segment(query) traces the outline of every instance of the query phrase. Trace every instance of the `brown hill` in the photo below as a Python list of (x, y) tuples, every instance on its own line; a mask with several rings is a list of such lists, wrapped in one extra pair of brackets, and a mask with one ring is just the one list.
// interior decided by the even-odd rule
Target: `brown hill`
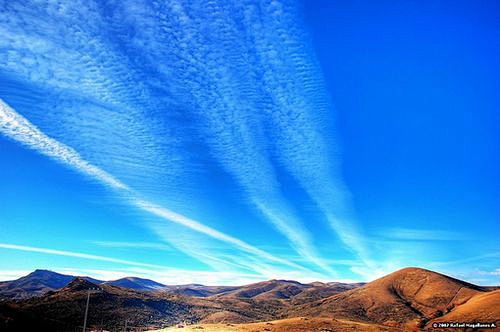
[(126, 277), (120, 279), (109, 281), (103, 282), (106, 284), (117, 286), (130, 289), (141, 291), (160, 291), (168, 289), (169, 286), (156, 282), (152, 280), (135, 277)]
[(207, 298), (205, 299), (213, 303), (217, 303), (223, 310), (208, 315), (200, 321), (204, 323), (218, 323), (222, 322), (243, 323), (280, 319), (288, 317), (289, 309), (298, 304), (308, 303), (314, 300), (321, 299), (359, 286), (361, 284), (325, 283), (319, 283), (303, 284), (295, 281), (285, 280), (269, 280), (239, 287)]
[(59, 293), (61, 294), (68, 293), (73, 293), (75, 292), (91, 290), (96, 291), (102, 291), (102, 288), (98, 286), (98, 285), (80, 277), (75, 277), (75, 278), (62, 288), (61, 289)]
[(189, 284), (185, 285), (168, 286), (168, 290), (173, 293), (181, 295), (184, 295), (196, 297), (206, 297), (215, 295), (238, 289), (241, 286), (209, 286), (197, 284)]
[(290, 299), (290, 304), (293, 306), (311, 302), (332, 296), (341, 293), (345, 291), (354, 289), (360, 287), (364, 285), (364, 283), (349, 283), (331, 282), (327, 283), (316, 282), (308, 285), (314, 286), (305, 289), (300, 293)]
[(0, 303), (0, 331), (48, 330), (55, 331), (74, 331), (76, 327), (82, 326), (87, 296), (90, 288), (90, 302), (88, 316), (88, 326), (96, 328), (103, 327), (113, 330), (123, 326), (126, 320), (130, 322), (129, 326), (166, 326), (174, 324), (180, 321), (199, 321), (211, 311), (221, 310), (217, 308), (206, 308), (196, 311), (195, 305), (191, 304), (180, 296), (161, 292), (156, 293), (148, 292), (141, 292), (106, 284), (97, 285), (80, 278), (75, 278), (73, 281), (58, 291), (52, 291), (42, 296), (20, 301)]
[(484, 288), (461, 281), (432, 271), (418, 268), (405, 268), (358, 288), (294, 308), (290, 314), (297, 316), (323, 316), (348, 319), (352, 320), (383, 324), (390, 326), (398, 326), (413, 329), (425, 326), (429, 320), (442, 316), (450, 312), (455, 308), (465, 303), (474, 296), (486, 293)]
[(304, 290), (313, 286), (302, 284), (296, 281), (280, 280), (270, 280), (239, 287), (234, 290), (225, 292), (215, 296), (221, 298), (235, 297), (238, 298), (249, 298), (265, 300), (268, 299), (288, 299), (295, 296)]
[[(155, 327), (170, 326), (183, 321), (190, 323), (203, 323), (202, 328), (229, 326), (229, 331), (256, 331), (309, 331), (317, 329), (327, 331), (361, 330), (374, 331), (378, 330), (409, 331), (420, 328), (431, 329), (433, 323), (447, 321), (475, 321), (499, 323), (500, 291), (489, 287), (480, 287), (427, 270), (415, 268), (406, 268), (364, 285), (332, 283), (320, 283), (302, 284), (294, 281), (274, 280), (237, 287), (215, 287), (212, 291), (221, 293), (206, 297), (188, 296), (171, 293), (170, 290), (150, 292), (124, 288), (105, 283), (97, 285), (78, 277), (58, 291), (52, 291), (42, 296), (21, 300), (8, 300), (0, 303), (0, 331), (44, 330), (57, 331), (72, 331), (82, 325), (86, 300), (90, 290), (90, 300), (88, 326), (92, 328), (104, 327), (109, 330), (115, 330), (127, 320), (129, 327)], [(262, 321), (272, 322), (272, 326), (265, 323), (249, 324)]]
[(190, 322), (215, 322), (228, 321), (237, 323), (252, 322), (263, 320), (272, 320), (279, 316), (279, 312), (282, 307), (281, 302), (269, 302), (247, 298), (239, 298), (231, 296), (224, 298), (213, 298), (193, 297), (175, 294), (165, 291), (154, 292), (148, 291), (139, 291), (120, 287), (105, 283), (97, 285), (80, 278), (76, 278), (58, 291), (51, 291), (42, 296), (18, 301), (7, 301), (0, 304), (0, 331), (19, 331), (35, 329), (58, 331), (74, 331), (77, 326), (82, 326), (87, 295), (90, 288), (90, 302), (88, 318), (88, 326), (94, 328), (103, 327), (112, 331), (122, 326), (127, 319), (129, 326), (142, 327), (159, 327), (172, 325), (183, 321)]
[(433, 323), (446, 322), (472, 322), (495, 323), (500, 329), (500, 290), (496, 290), (485, 293), (478, 294), (462, 305), (457, 305), (446, 314), (444, 316), (434, 319), (427, 323), (426, 327), (432, 328)]
[(296, 304), (324, 298), (352, 289), (362, 286), (364, 283), (355, 283), (351, 284), (334, 282), (328, 283), (315, 282), (307, 284), (303, 284), (299, 282), (290, 280), (272, 280), (237, 287), (231, 290), (224, 291), (213, 297), (219, 299), (238, 298), (242, 298), (267, 301), (268, 300), (291, 300), (291, 304)]

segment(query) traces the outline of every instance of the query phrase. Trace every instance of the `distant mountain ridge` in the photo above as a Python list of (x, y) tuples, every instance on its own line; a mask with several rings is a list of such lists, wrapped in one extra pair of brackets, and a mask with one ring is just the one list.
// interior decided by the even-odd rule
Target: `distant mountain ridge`
[[(181, 322), (216, 322), (227, 321), (240, 323), (275, 319), (283, 316), (282, 309), (288, 306), (287, 301), (304, 290), (318, 286), (283, 280), (273, 280), (242, 286), (211, 286), (195, 285), (165, 286), (156, 291), (139, 291), (117, 285), (122, 284), (135, 287), (137, 282), (144, 282), (150, 287), (156, 287), (159, 283), (150, 280), (137, 278), (125, 278), (110, 282), (93, 283), (82, 277), (76, 277), (59, 290), (51, 291), (39, 296), (26, 299), (6, 300), (0, 303), (0, 330), (7, 331), (29, 330), (35, 328), (44, 330), (65, 331), (73, 330), (81, 321), (87, 295), (90, 291), (89, 325), (99, 329), (99, 321), (106, 321), (105, 327), (112, 330), (121, 327), (125, 319), (130, 319), (135, 326), (156, 328)], [(203, 291), (203, 297), (183, 295), (193, 290)], [(290, 291), (290, 286), (295, 286), (294, 291)]]
[[(133, 277), (127, 277), (109, 281), (98, 280), (87, 276), (77, 276), (98, 285), (104, 284), (117, 286), (138, 291), (165, 291), (176, 294), (197, 297), (203, 297), (218, 296), (222, 298), (232, 297), (247, 298), (266, 298), (264, 297), (287, 299), (293, 297), (303, 292), (302, 297), (307, 298), (315, 293), (323, 295), (327, 293), (331, 295), (363, 285), (363, 283), (350, 284), (338, 283), (323, 283), (317, 282), (309, 284), (303, 284), (297, 281), (279, 280), (271, 280), (243, 286), (208, 286), (199, 284), (167, 285), (148, 279)], [(23, 299), (42, 295), (50, 291), (55, 291), (61, 289), (77, 277), (40, 269), (16, 280), (0, 282), (0, 299)]]
[(165, 285), (149, 279), (145, 279), (136, 277), (127, 277), (119, 279), (105, 282), (103, 283), (125, 288), (142, 291), (157, 291), (169, 289), (169, 286)]
[(323, 298), (332, 295), (364, 285), (364, 283), (354, 283), (350, 284), (346, 283), (334, 282), (326, 283), (316, 282), (305, 284), (291, 280), (278, 280), (271, 280), (230, 288), (214, 295), (214, 297), (221, 299), (233, 297), (234, 298), (243, 298), (257, 300), (265, 300), (276, 299), (287, 300), (292, 299), (297, 303), (304, 301), (310, 301), (313, 297), (314, 299)]
[(141, 291), (156, 291), (168, 289), (168, 286), (159, 283), (152, 280), (134, 277), (128, 277), (110, 281), (100, 280), (86, 276), (77, 276), (67, 275), (47, 270), (39, 269), (25, 276), (15, 280), (0, 282), (0, 299), (22, 299), (42, 295), (50, 291), (55, 291), (64, 287), (76, 278), (81, 278), (97, 285), (104, 284), (108, 284)]
[(40, 296), (22, 300), (0, 301), (0, 331), (74, 331), (76, 326), (80, 330), (86, 305), (87, 295), (90, 294), (90, 304), (88, 313), (89, 325), (98, 329), (100, 322), (105, 322), (106, 329), (116, 330), (123, 329), (123, 323), (129, 319), (134, 326), (145, 326), (158, 327), (162, 324), (172, 324), (178, 321), (192, 321), (201, 319), (201, 315), (191, 311), (194, 306), (176, 295), (162, 292), (145, 292), (124, 288), (107, 283), (94, 284), (84, 278), (76, 277), (61, 289), (54, 291), (50, 291)]
[[(53, 291), (63, 287), (73, 280), (76, 276), (62, 274), (47, 270), (38, 269), (29, 274), (16, 280), (0, 282), (0, 298), (21, 299), (41, 295), (49, 291)], [(103, 281), (89, 277), (83, 275), (83, 278), (93, 283), (99, 284), (103, 282)]]
[[(117, 281), (94, 283), (83, 277), (77, 277), (60, 289), (27, 299), (5, 299), (0, 302), (0, 331), (42, 330), (61, 331), (74, 331), (81, 323), (87, 297), (90, 293), (89, 327), (96, 329), (104, 328), (110, 330), (122, 329), (125, 319), (134, 327), (149, 329), (171, 326), (181, 322), (202, 324), (199, 329), (206, 325), (208, 331), (215, 324), (243, 324), (234, 327), (236, 331), (248, 331), (254, 327), (244, 324), (258, 322), (271, 322), (263, 329), (281, 331), (309, 331), (318, 326), (332, 325), (331, 331), (363, 330), (370, 331), (405, 331), (432, 330), (432, 324), (440, 322), (484, 322), (500, 325), (500, 291), (494, 287), (481, 287), (428, 270), (417, 268), (405, 268), (366, 284), (321, 283), (317, 282), (308, 284), (286, 280), (270, 280), (242, 286), (212, 286), (194, 285), (166, 286), (147, 279), (133, 278), (124, 278)], [(142, 283), (147, 287), (160, 290), (150, 291), (140, 291), (115, 285), (114, 282), (135, 287)], [(183, 294), (187, 290), (201, 292), (203, 296), (191, 296)], [(42, 279), (38, 271), (35, 279), (47, 282), (46, 276)], [(17, 279), (27, 283), (28, 277)]]

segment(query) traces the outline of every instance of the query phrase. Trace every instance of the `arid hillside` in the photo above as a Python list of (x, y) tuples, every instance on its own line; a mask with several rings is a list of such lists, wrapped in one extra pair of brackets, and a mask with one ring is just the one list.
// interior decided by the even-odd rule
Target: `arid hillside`
[[(236, 287), (191, 285), (187, 288), (203, 291), (202, 296), (186, 296), (171, 290), (174, 286), (163, 287), (146, 280), (127, 278), (122, 284), (131, 288), (119, 287), (107, 282), (96, 284), (78, 276), (61, 289), (26, 299), (5, 299), (0, 302), (0, 331), (21, 331), (33, 329), (56, 331), (72, 331), (82, 327), (87, 296), (90, 294), (87, 326), (94, 329), (104, 328), (111, 331), (122, 330), (125, 323), (132, 330), (151, 330), (176, 326), (182, 322), (184, 330), (225, 331), (404, 331), (432, 330), (433, 323), (448, 322), (471, 322), (500, 323), (500, 291), (492, 287), (481, 287), (434, 272), (418, 268), (406, 268), (366, 284), (319, 283), (303, 284), (295, 281), (272, 280)], [(150, 291), (141, 291), (132, 288), (142, 288), (149, 285)], [(185, 284), (178, 289), (187, 289)]]
[[(342, 318), (357, 321), (380, 324), (408, 329), (416, 329), (428, 326), (428, 322), (434, 319), (441, 318), (441, 320), (465, 318), (469, 319), (487, 321), (500, 318), (500, 306), (493, 306), (494, 302), (500, 303), (500, 294), (494, 291), (488, 293), (488, 289), (427, 270), (418, 268), (405, 268), (355, 289), (348, 291), (323, 299), (292, 308), (290, 315), (295, 316), (326, 317)], [(480, 304), (488, 309), (475, 310), (475, 307)]]
[(88, 316), (88, 323), (90, 327), (98, 328), (103, 327), (113, 330), (123, 326), (126, 319), (134, 326), (154, 326), (159, 327), (168, 324), (173, 324), (179, 320), (199, 321), (202, 317), (191, 311), (193, 307), (177, 295), (160, 292), (141, 292), (106, 284), (97, 285), (80, 278), (76, 278), (67, 285), (58, 291), (51, 291), (42, 296), (20, 301), (0, 302), (0, 331), (27, 331), (34, 328), (40, 328), (44, 331), (74, 331), (76, 327), (83, 325), (83, 320), (87, 296), (90, 291), (90, 302)]
[(291, 318), (273, 321), (242, 324), (223, 323), (215, 324), (202, 324), (188, 325), (181, 328), (176, 326), (155, 331), (153, 332), (171, 332), (175, 331), (194, 332), (262, 332), (297, 332), (310, 331), (333, 332), (348, 332), (357, 331), (361, 332), (390, 331), (395, 332), (393, 328), (383, 326), (375, 324), (369, 324), (344, 320), (340, 320), (331, 318), (313, 318), (300, 317), (296, 318)]

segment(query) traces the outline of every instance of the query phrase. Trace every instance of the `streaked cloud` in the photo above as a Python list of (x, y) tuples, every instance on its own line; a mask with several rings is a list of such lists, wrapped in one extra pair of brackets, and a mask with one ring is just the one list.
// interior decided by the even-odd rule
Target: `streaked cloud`
[[(233, 271), (225, 266), (224, 271), (203, 271), (176, 269), (170, 267), (104, 256), (78, 252), (21, 245), (4, 243), (0, 243), (0, 248), (3, 249), (77, 258), (82, 259), (113, 263), (123, 266), (128, 266), (117, 269), (113, 268), (106, 270), (84, 269), (55, 269), (62, 272), (75, 275), (86, 275), (105, 280), (115, 279), (132, 275), (147, 278), (154, 278), (159, 281), (171, 284), (198, 283), (220, 285), (246, 284), (251, 282), (260, 281), (268, 279), (282, 279), (288, 277), (295, 280), (304, 280), (311, 281), (322, 280), (320, 274), (314, 273), (304, 269), (292, 270), (281, 269), (273, 265), (268, 265), (248, 257), (248, 263), (242, 262), (243, 266), (254, 273)], [(15, 279), (32, 272), (25, 270), (18, 270), (11, 273), (0, 272), (0, 278), (7, 280)], [(219, 259), (216, 257), (210, 257), (205, 257), (210, 260)], [(199, 257), (203, 257), (202, 253)]]
[(388, 228), (380, 232), (380, 236), (392, 239), (403, 240), (426, 241), (457, 241), (462, 240), (465, 238), (463, 234), (456, 232), (447, 230), (431, 229), (424, 229), (402, 228)]
[(2, 100), (0, 98), (0, 130), (4, 135), (21, 143), (31, 148), (58, 161), (71, 166), (80, 171), (94, 178), (115, 189), (126, 190), (130, 190), (127, 186), (106, 172), (94, 166), (82, 159), (78, 153), (73, 149), (54, 140), (43, 133), (26, 119), (17, 113)]
[[(290, 177), (310, 198), (345, 248), (368, 268), (374, 268), (360, 228), (356, 223), (348, 191), (342, 180), (334, 127), (330, 120), (334, 113), (314, 53), (307, 44), (308, 38), (296, 13), (297, 5), (294, 1), (234, 1), (206, 3), (201, 1), (146, 2), (128, 0), (117, 3), (104, 15), (98, 2), (62, 1), (63, 6), (46, 3), (26, 7), (18, 3), (7, 4), (15, 14), (0, 26), (7, 37), (0, 42), (0, 46), (10, 50), (0, 60), (0, 69), (12, 76), (14, 89), (20, 90), (19, 85), (50, 94), (39, 103), (29, 100), (14, 111), (4, 102), (0, 103), (0, 130), (7, 136), (43, 154), (70, 166), (115, 190), (126, 203), (156, 218), (175, 223), (198, 235), (178, 236), (148, 220), (142, 223), (169, 245), (216, 268), (227, 266), (268, 271), (270, 263), (304, 271), (303, 264), (330, 277), (336, 276), (336, 271), (317, 247), (314, 231), (317, 221), (303, 217), (301, 203), (291, 199), (284, 177)], [(205, 184), (214, 185), (206, 168), (215, 168), (231, 181), (232, 199), (245, 202), (256, 228), (269, 224), (285, 244), (297, 253), (301, 264), (284, 259), (219, 230), (217, 223), (225, 224), (223, 213), (208, 222), (202, 212), (197, 218), (188, 218), (186, 211), (202, 210), (211, 198), (189, 204)], [(214, 249), (212, 239), (239, 250), (228, 258), (227, 253)], [(201, 173), (204, 183), (197, 185), (196, 180)], [(259, 257), (263, 262), (255, 262), (247, 257)], [(32, 24), (25, 26), (27, 16)]]
[(173, 249), (169, 246), (163, 243), (145, 242), (132, 242), (110, 241), (91, 241), (91, 243), (101, 247), (110, 248), (134, 249), (147, 249), (168, 251)]
[(132, 205), (144, 210), (164, 219), (187, 227), (195, 231), (232, 245), (239, 249), (272, 261), (295, 267), (299, 266), (276, 257), (264, 251), (250, 245), (243, 241), (218, 231), (212, 228), (170, 210), (142, 200), (138, 198), (134, 192), (124, 184), (109, 174), (83, 160), (76, 151), (59, 142), (48, 137), (33, 125), (26, 119), (17, 113), (0, 99), (0, 131), (5, 135), (41, 153), (64, 163), (78, 170), (88, 176), (91, 176), (114, 189), (124, 192)]
[(34, 270), (0, 270), (0, 281), (5, 281), (14, 280), (26, 275), (32, 272)]
[(272, 148), (282, 163), (296, 179), (310, 197), (317, 205), (341, 241), (358, 255), (367, 265), (372, 265), (362, 234), (353, 216), (349, 193), (340, 176), (340, 159), (335, 138), (336, 134), (332, 123), (333, 113), (333, 106), (330, 102), (320, 69), (300, 23), (294, 4), (275, 1), (267, 1), (259, 5), (249, 5), (244, 17), (244, 23), (250, 27), (248, 32), (255, 44), (257, 53), (261, 55), (258, 64), (264, 82), (263, 89), (269, 96), (267, 103), (260, 104), (267, 114), (266, 121), (274, 130), (271, 135), (273, 143)]
[(21, 251), (31, 252), (62, 256), (72, 257), (114, 263), (129, 265), (139, 266), (153, 268), (157, 268), (162, 266), (159, 265), (138, 262), (127, 260), (120, 259), (97, 255), (75, 252), (71, 251), (59, 250), (36, 247), (13, 244), (4, 243), (0, 243), (0, 248)]
[[(140, 5), (134, 2), (133, 11), (123, 7), (125, 13), (123, 19), (133, 17), (140, 29), (141, 39), (148, 40), (149, 47), (142, 45), (145, 58), (153, 67), (167, 57), (176, 56), (176, 61), (169, 66), (156, 67), (157, 71), (164, 80), (176, 82), (185, 89), (186, 104), (191, 106), (198, 128), (210, 149), (210, 153), (235, 180), (240, 187), (248, 203), (258, 210), (271, 225), (287, 238), (298, 253), (329, 273), (333, 272), (324, 262), (315, 248), (310, 234), (293, 207), (284, 197), (270, 156), (267, 151), (264, 123), (261, 115), (265, 115), (266, 110), (261, 108), (259, 100), (263, 97), (260, 90), (261, 82), (257, 82), (255, 78), (260, 68), (255, 67), (256, 72), (250, 73), (243, 81), (239, 72), (253, 61), (251, 46), (240, 41), (239, 34), (248, 32), (239, 30), (237, 21), (224, 13), (234, 4), (228, 3), (211, 4), (209, 9), (197, 3), (183, 3), (174, 1), (163, 5)], [(174, 67), (189, 68), (188, 71), (174, 71)], [(155, 17), (141, 17), (143, 12), (149, 12)], [(198, 15), (207, 16), (205, 21), (197, 20)], [(169, 46), (173, 43), (179, 43), (174, 50)], [(156, 30), (161, 27), (167, 30), (160, 33)], [(239, 6), (235, 5), (235, 10), (243, 10)], [(150, 19), (157, 25), (151, 26)], [(138, 11), (136, 5), (142, 8)]]
[(271, 255), (264, 251), (250, 245), (243, 241), (218, 231), (212, 228), (199, 223), (199, 222), (178, 214), (165, 208), (146, 202), (139, 200), (135, 200), (134, 203), (135, 204), (142, 209), (160, 217), (165, 219), (170, 220), (207, 235), (215, 239), (231, 244), (244, 251), (258, 256), (274, 262), (284, 264), (293, 267), (298, 268), (299, 266), (290, 262)]

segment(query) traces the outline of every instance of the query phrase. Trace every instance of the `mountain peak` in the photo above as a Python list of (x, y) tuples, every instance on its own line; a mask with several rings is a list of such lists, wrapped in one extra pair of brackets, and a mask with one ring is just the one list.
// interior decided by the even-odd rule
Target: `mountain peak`
[(76, 277), (64, 287), (63, 286), (62, 291), (79, 291), (93, 289), (98, 290), (102, 289), (99, 286), (81, 277)]
[(52, 272), (52, 271), (45, 269), (36, 269), (31, 273), (35, 274), (33, 273), (39, 273)]
[(105, 284), (131, 289), (143, 291), (151, 291), (165, 289), (167, 288), (167, 286), (152, 280), (148, 279), (141, 278), (135, 277), (127, 277), (111, 281), (105, 282)]
[(366, 321), (372, 321), (383, 324), (397, 324), (401, 326), (411, 325), (411, 329), (424, 326), (430, 320), (444, 314), (473, 297), (484, 292), (483, 288), (433, 271), (414, 267), (407, 267), (399, 270), (359, 287), (327, 298), (308, 308), (308, 314), (313, 315), (330, 314), (347, 319)]
[(37, 276), (54, 275), (60, 275), (60, 274), (50, 270), (42, 269), (37, 269), (35, 270), (28, 275), (33, 276)]
[[(112, 330), (118, 329), (126, 319), (137, 326), (173, 324), (180, 321), (215, 323), (236, 323), (274, 320), (264, 326), (281, 331), (274, 319), (299, 317), (300, 329), (285, 329), (291, 331), (306, 331), (317, 330), (312, 317), (329, 317), (333, 320), (328, 324), (321, 318), (323, 326), (328, 329), (342, 321), (363, 322), (365, 329), (356, 324), (356, 331), (371, 331), (418, 330), (431, 326), (436, 322), (463, 321), (480, 321), (497, 323), (500, 312), (497, 304), (500, 297), (500, 290), (489, 290), (429, 270), (418, 268), (405, 268), (363, 285), (362, 283), (348, 284), (334, 282), (302, 284), (289, 280), (271, 280), (240, 286), (164, 286), (158, 290), (154, 288), (158, 283), (147, 279), (128, 277), (105, 283), (101, 287), (84, 277), (70, 277), (69, 283), (61, 290), (27, 300), (5, 301), (2, 305), (11, 306), (5, 312), (12, 312), (12, 320), (21, 327), (8, 331), (31, 330), (66, 330), (68, 322), (75, 327), (81, 322), (82, 310), (88, 290), (92, 290), (92, 308), (99, 308), (100, 312), (89, 310), (89, 321), (95, 321), (104, 312), (109, 313), (106, 324)], [(33, 284), (19, 283), (9, 291), (23, 292), (33, 288)], [(32, 278), (40, 285), (50, 278)], [(169, 290), (173, 293), (181, 294), (186, 296), (174, 296), (162, 290)], [(112, 287), (112, 283), (119, 283), (121, 287)], [(0, 330), (4, 330), (1, 325), (5, 320), (0, 320)], [(152, 292), (143, 292), (149, 288)], [(25, 328), (21, 328), (22, 324), (27, 324)]]

